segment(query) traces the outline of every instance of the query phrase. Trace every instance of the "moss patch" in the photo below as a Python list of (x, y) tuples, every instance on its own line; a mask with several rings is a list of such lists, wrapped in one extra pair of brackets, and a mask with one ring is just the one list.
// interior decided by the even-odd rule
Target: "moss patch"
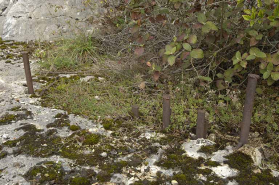
[(72, 131), (76, 131), (81, 129), (80, 126), (74, 125), (72, 125), (68, 128)]
[(70, 125), (70, 123), (69, 116), (65, 114), (60, 113), (55, 116), (56, 120), (52, 123), (49, 123), (47, 126), (47, 128), (55, 127), (56, 128), (69, 127)]
[(70, 185), (91, 185), (90, 180), (86, 179), (88, 178), (82, 177), (76, 177), (72, 179)]
[(56, 184), (63, 184), (66, 182), (63, 182), (63, 177), (65, 173), (63, 169), (60, 164), (55, 164), (57, 163), (50, 161), (46, 161), (48, 162), (44, 162), (30, 169), (24, 176), (27, 180), (36, 180), (36, 182), (41, 183), (39, 184), (52, 181), (53, 182)]
[(278, 178), (273, 177), (270, 170), (263, 170), (259, 173), (255, 173), (253, 170), (258, 168), (253, 165), (253, 161), (250, 156), (246, 155), (241, 152), (238, 152), (231, 154), (225, 157), (229, 159), (229, 160), (224, 163), (226, 163), (232, 168), (238, 169), (240, 172), (238, 176), (233, 178), (234, 179), (240, 184), (251, 185), (259, 184), (262, 185), (273, 183), (275, 185), (279, 185), (279, 183)]

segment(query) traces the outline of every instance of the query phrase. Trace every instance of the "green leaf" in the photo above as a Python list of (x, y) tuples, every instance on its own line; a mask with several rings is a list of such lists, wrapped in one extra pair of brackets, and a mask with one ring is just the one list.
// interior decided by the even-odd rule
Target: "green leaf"
[(244, 10), (245, 13), (250, 15), (251, 14), (251, 10), (247, 9)]
[(267, 70), (272, 71), (273, 69), (273, 63), (269, 62), (267, 66)]
[(173, 66), (175, 63), (176, 57), (173, 55), (172, 55), (168, 57), (168, 62), (170, 66)]
[(212, 79), (210, 77), (202, 76), (198, 76), (199, 79), (204, 81), (211, 82), (212, 82)]
[(241, 61), (240, 64), (243, 68), (246, 68), (247, 64), (247, 61), (243, 60), (245, 61)]
[(192, 58), (199, 59), (204, 58), (204, 55), (203, 50), (199, 49), (193, 49), (190, 54)]
[(183, 48), (187, 51), (191, 51), (192, 49), (191, 45), (187, 43), (183, 43)]
[(267, 65), (267, 63), (263, 62), (261, 62), (260, 66), (259, 64), (260, 69), (265, 69)]
[(271, 74), (271, 73), (268, 69), (263, 75), (263, 79), (267, 79)]
[(245, 59), (248, 60), (254, 60), (256, 57), (254, 55), (250, 55)]
[(225, 77), (232, 77), (234, 73), (234, 69), (230, 68), (232, 69), (227, 69), (224, 74)]
[(219, 78), (224, 78), (224, 75), (220, 73), (219, 72), (216, 76)]
[(261, 0), (257, 0), (257, 5), (260, 9), (262, 7), (262, 3)]
[(166, 45), (165, 50), (166, 50), (165, 54), (168, 55), (174, 54), (176, 50), (176, 47), (172, 47), (171, 45)]
[(270, 87), (275, 81), (271, 78), (268, 78), (267, 83)]
[(279, 79), (279, 72), (273, 72), (271, 73), (271, 77), (274, 81), (278, 81)]
[(251, 16), (247, 15), (243, 15), (241, 16), (245, 19), (244, 20), (248, 21), (251, 20)]
[(241, 54), (238, 50), (236, 53), (236, 58), (237, 60), (241, 60)]
[(256, 36), (256, 40), (262, 40), (263, 35), (261, 34), (260, 34)]
[(249, 35), (256, 37), (258, 34), (259, 33), (255, 30), (251, 30), (247, 33), (249, 33)]
[(176, 47), (176, 51), (179, 51), (182, 47), (183, 46), (179, 43), (177, 43)]
[(197, 36), (195, 35), (190, 35), (188, 39), (188, 42), (192, 44), (195, 44), (197, 41)]
[(210, 27), (206, 24), (202, 26), (202, 32), (205, 33), (209, 33), (211, 31)]
[(260, 88), (256, 88), (256, 93), (260, 95), (264, 94), (263, 93), (263, 90)]
[(215, 24), (211, 21), (207, 21), (206, 24), (207, 25), (208, 25), (211, 30), (217, 31), (218, 29)]
[(206, 18), (205, 14), (201, 13), (198, 13), (197, 15), (198, 19), (198, 23), (199, 22), (203, 24), (206, 22)]
[(258, 48), (254, 47), (252, 47), (249, 52), (250, 54), (260, 58), (265, 58), (266, 56), (267, 55)]

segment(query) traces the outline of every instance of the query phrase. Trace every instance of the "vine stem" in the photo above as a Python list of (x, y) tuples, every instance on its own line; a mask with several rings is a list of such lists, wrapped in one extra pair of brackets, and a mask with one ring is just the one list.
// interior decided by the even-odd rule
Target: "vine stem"
[(198, 77), (199, 75), (199, 74), (197, 70), (193, 64), (193, 60), (192, 62), (193, 58), (191, 57), (190, 61), (193, 68), (197, 74)]

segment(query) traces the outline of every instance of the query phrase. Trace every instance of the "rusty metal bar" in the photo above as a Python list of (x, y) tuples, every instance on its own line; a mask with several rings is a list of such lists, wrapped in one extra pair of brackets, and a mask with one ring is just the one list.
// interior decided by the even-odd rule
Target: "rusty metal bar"
[(196, 131), (196, 139), (201, 138), (206, 138), (207, 132), (207, 124), (205, 120), (205, 111), (203, 110), (198, 110), (197, 122)]
[(26, 79), (28, 90), (28, 94), (34, 94), (33, 84), (32, 79), (30, 67), (28, 52), (22, 52), (24, 67), (25, 71)]
[(139, 112), (139, 106), (137, 105), (133, 105), (132, 108), (132, 112), (134, 117), (139, 118), (140, 117)]
[(248, 84), (246, 90), (246, 96), (245, 101), (243, 114), (243, 118), (241, 124), (241, 128), (240, 139), (239, 143), (236, 148), (238, 149), (239, 148), (248, 142), (248, 140), (250, 128), (251, 121), (253, 108), (255, 95), (257, 83), (257, 81), (260, 77), (258, 75), (254, 74), (249, 74), (248, 77)]
[(166, 94), (164, 95), (163, 96), (163, 129), (166, 129), (170, 124), (171, 113), (170, 104), (170, 95)]

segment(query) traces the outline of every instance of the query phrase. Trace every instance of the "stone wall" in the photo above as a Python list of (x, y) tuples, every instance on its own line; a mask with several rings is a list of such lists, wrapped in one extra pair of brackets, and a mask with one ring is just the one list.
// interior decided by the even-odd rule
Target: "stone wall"
[[(73, 36), (82, 32), (90, 32), (98, 26), (94, 21), (100, 17), (106, 10), (99, 7), (98, 3), (93, 6), (89, 6), (85, 4), (86, 0), (0, 0), (0, 32), (3, 40), (29, 41), (30, 40), (53, 40), (57, 38)], [(101, 1), (95, 0), (97, 2)]]

